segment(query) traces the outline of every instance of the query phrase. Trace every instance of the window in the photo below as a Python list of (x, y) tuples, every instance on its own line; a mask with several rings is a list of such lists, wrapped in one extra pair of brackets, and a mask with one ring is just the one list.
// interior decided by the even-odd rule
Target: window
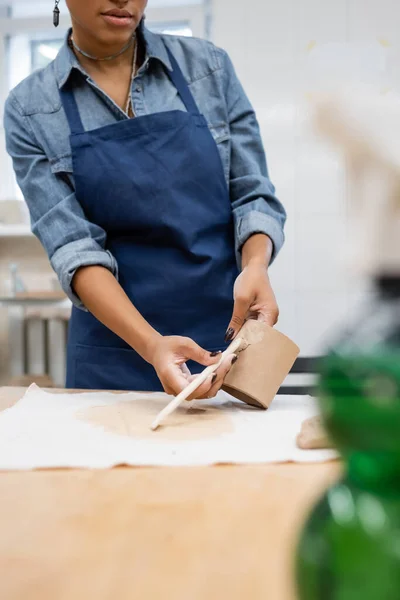
[(56, 39), (52, 40), (31, 40), (31, 72), (44, 67), (51, 61), (54, 60), (63, 43), (63, 39)]
[(35, 33), (18, 33), (9, 37), (7, 45), (7, 54), (8, 90), (13, 88), (33, 71), (39, 68), (45, 67), (49, 62), (55, 58), (64, 40), (64, 34), (56, 38), (51, 30)]
[(177, 35), (189, 37), (193, 36), (193, 32), (189, 22), (181, 21), (183, 22), (179, 22), (157, 23), (146, 23), (146, 26), (152, 31), (156, 33), (168, 34), (173, 35)]

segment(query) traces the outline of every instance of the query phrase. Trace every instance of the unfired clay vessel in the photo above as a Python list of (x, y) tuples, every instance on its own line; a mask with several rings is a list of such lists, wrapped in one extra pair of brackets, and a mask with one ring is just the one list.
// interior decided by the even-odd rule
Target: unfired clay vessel
[(248, 404), (263, 408), (268, 408), (293, 365), (299, 353), (299, 347), (286, 336), (277, 330), (259, 321), (252, 320), (246, 322), (239, 335), (245, 339), (248, 345), (238, 356), (238, 360), (234, 365), (225, 380), (223, 388), (227, 393)]

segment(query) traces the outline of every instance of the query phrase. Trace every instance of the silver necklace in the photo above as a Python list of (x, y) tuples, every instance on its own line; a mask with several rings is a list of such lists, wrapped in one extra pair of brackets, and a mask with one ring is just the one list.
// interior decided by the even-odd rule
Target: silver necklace
[(138, 44), (136, 40), (134, 51), (133, 63), (132, 68), (132, 72), (129, 87), (129, 92), (127, 101), (125, 109), (125, 113), (129, 116), (129, 109), (132, 108), (132, 112), (133, 114), (132, 99), (132, 89), (133, 81), (136, 75), (137, 69), (137, 58)]
[(79, 47), (75, 42), (72, 35), (71, 35), (70, 39), (73, 46), (75, 50), (87, 58), (96, 61), (108, 61), (112, 60), (116, 58), (128, 50), (132, 44), (136, 39), (136, 32), (126, 45), (117, 53), (110, 56), (104, 57), (96, 57), (91, 55), (87, 53), (81, 49)]

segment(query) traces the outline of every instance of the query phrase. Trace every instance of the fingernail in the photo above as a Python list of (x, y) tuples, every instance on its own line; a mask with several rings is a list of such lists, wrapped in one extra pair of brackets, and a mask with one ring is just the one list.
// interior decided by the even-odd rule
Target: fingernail
[(219, 355), (220, 353), (221, 355), (221, 351), (213, 351), (215, 352), (211, 352), (210, 355), (213, 358)]
[(214, 374), (211, 381), (212, 385), (216, 382), (217, 378), (217, 374)]
[(226, 333), (225, 340), (225, 342), (230, 342), (233, 338), (235, 332), (233, 328), (229, 328)]
[(231, 363), (231, 365), (233, 365), (237, 362), (238, 358), (238, 357), (239, 356), (235, 355), (232, 360)]

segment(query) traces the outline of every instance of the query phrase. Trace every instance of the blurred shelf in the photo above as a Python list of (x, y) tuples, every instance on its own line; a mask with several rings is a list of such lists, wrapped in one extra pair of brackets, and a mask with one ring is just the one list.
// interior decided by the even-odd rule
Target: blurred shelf
[(63, 292), (30, 292), (28, 293), (19, 294), (16, 296), (0, 296), (0, 306), (55, 306), (60, 307), (64, 306), (69, 307), (71, 302)]
[(23, 292), (19, 292), (13, 297), (17, 300), (35, 300), (42, 301), (40, 300), (49, 301), (55, 301), (66, 300), (67, 298), (63, 291), (55, 290), (47, 290), (45, 291), (37, 291)]
[(22, 224), (10, 225), (5, 225), (0, 224), (0, 238), (9, 237), (33, 237), (31, 230), (29, 225)]

